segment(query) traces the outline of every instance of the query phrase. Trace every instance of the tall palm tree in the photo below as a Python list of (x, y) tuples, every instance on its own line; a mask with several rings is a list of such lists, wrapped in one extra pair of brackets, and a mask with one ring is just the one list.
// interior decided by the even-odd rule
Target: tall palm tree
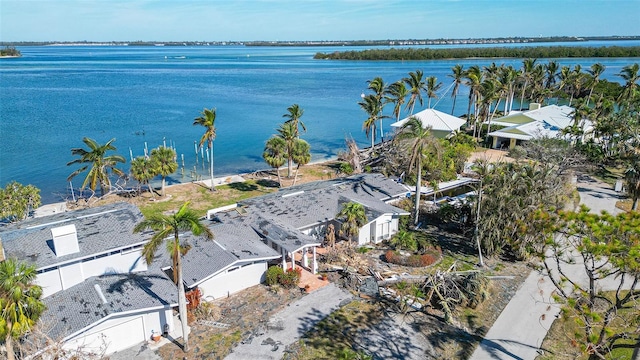
[(606, 67), (603, 64), (599, 63), (596, 63), (592, 64), (589, 70), (587, 70), (590, 75), (591, 75), (590, 84), (590, 90), (586, 105), (588, 106), (594, 89), (598, 84), (600, 80), (600, 77), (604, 71)]
[(409, 72), (409, 76), (403, 79), (408, 88), (410, 95), (409, 99), (406, 105), (407, 109), (410, 109), (410, 114), (413, 115), (415, 104), (417, 100), (422, 107), (423, 101), (422, 92), (426, 91), (426, 87), (425, 83), (423, 79), (423, 73), (421, 70), (417, 70), (414, 72)]
[(42, 295), (42, 288), (35, 284), (37, 275), (35, 266), (25, 264), (11, 258), (0, 262), (0, 337), (4, 342), (9, 360), (14, 360), (15, 356), (13, 348), (13, 341), (25, 334), (33, 327), (44, 310), (45, 306), (40, 299)]
[(284, 123), (293, 123), (295, 130), (295, 137), (299, 138), (299, 127), (302, 127), (303, 131), (307, 130), (305, 125), (300, 119), (305, 111), (297, 104), (294, 104), (287, 108), (287, 113), (283, 114), (283, 118), (287, 119)]
[(419, 217), (419, 209), (421, 189), (422, 164), (422, 160), (428, 147), (437, 142), (431, 133), (430, 128), (423, 128), (421, 120), (413, 116), (401, 127), (399, 134), (395, 137), (399, 141), (408, 140), (408, 147), (410, 158), (408, 173), (411, 173), (415, 169), (417, 174), (416, 187), (415, 214), (414, 223), (417, 224)]
[(263, 158), (268, 165), (276, 169), (278, 179), (279, 187), (282, 187), (281, 177), (279, 172), (279, 168), (286, 162), (287, 158), (287, 145), (284, 139), (277, 136), (272, 136), (267, 142), (264, 149), (263, 154)]
[(637, 161), (632, 164), (629, 167), (625, 172), (625, 179), (627, 191), (632, 199), (632, 210), (638, 210), (638, 200), (640, 197), (640, 162)]
[(286, 147), (286, 154), (288, 167), (287, 170), (287, 177), (290, 178), (291, 176), (293, 160), (294, 149), (295, 143), (297, 139), (295, 134), (296, 134), (297, 129), (296, 125), (292, 122), (284, 122), (277, 130), (278, 134), (277, 136), (281, 138), (285, 141)]
[(463, 65), (457, 64), (451, 69), (453, 73), (448, 76), (453, 78), (454, 85), (451, 96), (453, 99), (453, 103), (452, 108), (451, 115), (454, 115), (456, 100), (459, 90), (460, 86), (463, 82), (464, 75), (465, 73)]
[(636, 64), (626, 66), (617, 75), (621, 77), (625, 80), (625, 84), (621, 93), (618, 99), (618, 103), (622, 105), (629, 103), (633, 99), (637, 96), (638, 89), (640, 86), (638, 82), (640, 79), (640, 66), (637, 62)]
[(293, 185), (295, 186), (300, 166), (303, 166), (309, 163), (311, 160), (310, 146), (309, 143), (301, 139), (297, 139), (294, 145), (292, 158), (294, 163), (296, 164), (296, 169), (294, 177)]
[(349, 202), (344, 204), (340, 212), (335, 217), (342, 223), (340, 229), (340, 234), (348, 237), (352, 242), (354, 237), (358, 235), (359, 229), (367, 223), (367, 219), (365, 209), (362, 204), (354, 202)]
[(383, 109), (386, 102), (384, 100), (384, 95), (387, 90), (388, 86), (384, 82), (384, 80), (380, 77), (376, 77), (372, 80), (367, 81), (368, 89), (373, 91), (375, 97), (379, 104), (378, 106), (379, 110), (378, 118), (380, 122), (379, 131), (380, 129), (380, 139), (382, 140), (384, 135), (383, 131), (382, 114)]
[(205, 131), (198, 143), (201, 149), (206, 141), (210, 154), (210, 169), (211, 187), (211, 191), (215, 191), (214, 182), (214, 154), (213, 143), (216, 137), (216, 129), (215, 125), (216, 115), (216, 108), (209, 109), (205, 108), (202, 112), (200, 117), (194, 119), (193, 125), (199, 125), (204, 127)]
[(184, 342), (183, 352), (188, 352), (188, 330), (186, 301), (182, 269), (182, 257), (189, 251), (190, 246), (184, 242), (180, 242), (180, 232), (190, 231), (193, 235), (198, 236), (202, 235), (208, 239), (213, 239), (214, 236), (211, 230), (200, 222), (199, 217), (195, 212), (188, 208), (189, 202), (185, 202), (177, 212), (171, 215), (153, 215), (144, 219), (134, 227), (134, 233), (144, 231), (149, 229), (155, 231), (149, 242), (143, 248), (142, 253), (148, 265), (152, 263), (156, 253), (161, 244), (166, 243), (168, 249), (173, 262), (174, 281), (178, 288), (178, 293), (179, 313), (182, 325), (182, 330)]
[(396, 121), (400, 121), (400, 114), (402, 106), (406, 101), (409, 92), (403, 81), (398, 81), (393, 83), (387, 88), (386, 97), (386, 102), (394, 103), (394, 108), (392, 114), (396, 117)]
[(178, 168), (178, 164), (176, 158), (176, 153), (174, 149), (167, 147), (161, 146), (152, 150), (150, 156), (150, 160), (152, 168), (156, 170), (158, 174), (162, 177), (162, 185), (161, 190), (162, 196), (165, 196), (165, 187), (166, 177), (174, 173)]
[(437, 93), (442, 87), (442, 82), (437, 83), (437, 79), (435, 76), (431, 76), (426, 79), (426, 92), (428, 99), (428, 107), (430, 110), (431, 106), (431, 99), (436, 99), (439, 97)]
[(375, 94), (368, 94), (362, 98), (362, 102), (358, 103), (365, 112), (367, 113), (368, 117), (363, 124), (363, 128), (365, 131), (367, 138), (371, 138), (371, 148), (373, 149), (375, 142), (376, 123), (380, 114), (380, 106), (381, 102), (377, 100)]
[(478, 113), (477, 99), (479, 98), (479, 93), (482, 81), (484, 77), (481, 70), (479, 66), (475, 65), (465, 71), (465, 84), (469, 89), (469, 101), (467, 113), (467, 122), (471, 121), (471, 107), (474, 103), (474, 111), (473, 115), (474, 122), (477, 121)]
[(154, 168), (150, 158), (143, 156), (139, 156), (132, 160), (130, 172), (132, 177), (136, 180), (142, 185), (147, 185), (148, 189), (151, 194), (152, 198), (154, 197), (154, 192), (152, 188), (149, 184), (152, 179), (160, 173)]
[(531, 82), (532, 74), (536, 65), (537, 59), (528, 58), (523, 60), (523, 66), (521, 75), (522, 83), (520, 103), (521, 110), (523, 107), (525, 96), (529, 83)]
[(79, 168), (68, 176), (67, 181), (71, 181), (74, 177), (90, 168), (84, 180), (81, 188), (84, 189), (88, 185), (91, 190), (95, 192), (97, 186), (99, 183), (101, 195), (105, 195), (105, 188), (107, 189), (111, 187), (110, 172), (120, 176), (124, 176), (124, 172), (116, 167), (117, 163), (125, 163), (126, 161), (124, 157), (120, 155), (107, 155), (107, 151), (114, 151), (118, 149), (111, 144), (115, 141), (115, 137), (102, 145), (90, 138), (84, 136), (83, 141), (88, 147), (89, 151), (82, 148), (71, 148), (72, 155), (80, 156), (80, 158), (67, 163), (67, 167), (74, 164), (84, 164)]

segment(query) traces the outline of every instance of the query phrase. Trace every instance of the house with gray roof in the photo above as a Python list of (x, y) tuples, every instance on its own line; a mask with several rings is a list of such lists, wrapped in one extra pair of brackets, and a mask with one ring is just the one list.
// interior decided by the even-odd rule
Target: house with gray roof
[(268, 245), (282, 254), (282, 266), (286, 267), (287, 260), (291, 261), (291, 267), (295, 268), (295, 253), (301, 253), (301, 265), (308, 268), (313, 272), (317, 272), (316, 247), (323, 243), (327, 226), (332, 223), (338, 232), (341, 224), (335, 217), (347, 202), (356, 202), (364, 205), (367, 222), (359, 231), (358, 244), (378, 243), (389, 238), (398, 231), (398, 220), (400, 216), (409, 215), (409, 213), (390, 204), (406, 196), (410, 191), (407, 187), (379, 174), (359, 174), (350, 177), (314, 182), (283, 189), (277, 192), (245, 200), (231, 206), (211, 210), (207, 213), (209, 218), (215, 218), (222, 222), (252, 227)]
[[(151, 264), (147, 264), (141, 254), (142, 248), (152, 236), (151, 232), (133, 233), (133, 227), (144, 218), (138, 208), (125, 202), (103, 206), (30, 219), (0, 229), (4, 255), (8, 258), (15, 258), (35, 266), (37, 270), (37, 283), (43, 287), (43, 300), (47, 307), (41, 318), (49, 337), (63, 342), (68, 349), (82, 348), (87, 351), (102, 351), (106, 345), (106, 354), (113, 353), (149, 339), (152, 331), (161, 332), (166, 328), (170, 332), (180, 331), (172, 309), (177, 306), (178, 291), (172, 280), (171, 261), (163, 245)], [(219, 298), (263, 282), (269, 261), (281, 258), (280, 253), (269, 247), (251, 227), (240, 227), (215, 221), (207, 221), (206, 225), (215, 233), (215, 240), (209, 240), (186, 233), (180, 238), (191, 246), (191, 251), (183, 257), (184, 286), (187, 290), (199, 288), (205, 299)]]

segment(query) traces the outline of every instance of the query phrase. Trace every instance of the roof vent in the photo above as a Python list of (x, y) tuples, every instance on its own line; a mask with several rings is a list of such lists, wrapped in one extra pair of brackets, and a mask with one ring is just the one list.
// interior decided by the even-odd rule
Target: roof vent
[(529, 106), (529, 110), (537, 110), (541, 108), (541, 104), (539, 103), (530, 103)]
[(51, 230), (52, 235), (53, 239), (53, 246), (57, 257), (59, 257), (80, 252), (79, 251), (79, 248), (76, 228), (74, 224), (53, 228)]

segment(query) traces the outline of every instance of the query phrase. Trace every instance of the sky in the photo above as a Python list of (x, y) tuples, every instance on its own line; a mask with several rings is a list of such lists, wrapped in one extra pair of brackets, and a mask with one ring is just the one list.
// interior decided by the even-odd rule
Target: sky
[(505, 37), (577, 36), (640, 35), (640, 0), (205, 0), (201, 1), (181, 0), (0, 0), (0, 41), (259, 41), (354, 40), (465, 38)]

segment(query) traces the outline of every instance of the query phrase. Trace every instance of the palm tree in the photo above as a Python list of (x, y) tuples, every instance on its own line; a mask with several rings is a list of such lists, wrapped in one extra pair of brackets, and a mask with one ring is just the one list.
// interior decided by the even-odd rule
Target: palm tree
[(599, 63), (594, 63), (593, 65), (592, 63), (590, 70), (587, 70), (588, 72), (592, 77), (590, 83), (591, 86), (589, 94), (586, 105), (588, 106), (594, 89), (598, 84), (600, 80), (600, 77), (604, 71), (606, 67), (603, 64)]
[(523, 107), (525, 95), (528, 85), (531, 82), (532, 74), (536, 65), (537, 59), (528, 58), (523, 60), (523, 67), (521, 75), (522, 82), (523, 82), (521, 90), (520, 108), (522, 109)]
[(401, 80), (390, 85), (389, 86), (386, 93), (387, 94), (386, 101), (389, 102), (394, 103), (393, 115), (396, 117), (396, 121), (400, 121), (400, 114), (402, 106), (406, 101), (406, 99), (409, 94), (409, 92), (405, 85)]
[(556, 83), (556, 79), (558, 75), (559, 68), (559, 64), (555, 60), (551, 60), (546, 64), (544, 65), (545, 75), (546, 73), (545, 84), (545, 88), (550, 89), (552, 89)]
[(640, 66), (637, 62), (635, 64), (626, 66), (617, 75), (621, 77), (625, 80), (625, 84), (621, 93), (618, 99), (618, 103), (622, 105), (628, 103), (637, 96), (637, 92), (640, 85), (637, 83), (640, 79)]
[(428, 99), (428, 107), (430, 110), (431, 106), (431, 98), (436, 99), (439, 97), (437, 93), (442, 87), (442, 82), (438, 83), (436, 78), (435, 76), (431, 76), (426, 79), (426, 92)]
[(295, 137), (299, 138), (299, 127), (301, 126), (306, 133), (306, 128), (304, 123), (300, 119), (305, 111), (297, 105), (299, 104), (294, 104), (287, 108), (287, 113), (282, 116), (287, 119), (284, 123), (293, 123), (295, 130)]
[(286, 153), (288, 168), (287, 173), (287, 177), (290, 178), (292, 169), (293, 157), (293, 151), (295, 143), (296, 137), (295, 135), (297, 128), (293, 122), (284, 122), (277, 130), (278, 136), (284, 140), (286, 145)]
[(382, 112), (385, 104), (384, 99), (384, 95), (387, 91), (387, 86), (384, 81), (381, 77), (376, 77), (372, 80), (367, 81), (368, 89), (373, 91), (375, 97), (379, 104), (378, 107), (379, 109), (378, 118), (380, 122), (380, 139), (383, 140), (383, 133)]
[(4, 341), (9, 360), (15, 359), (13, 347), (13, 341), (25, 334), (33, 327), (44, 310), (45, 306), (40, 299), (42, 295), (42, 288), (35, 284), (37, 274), (35, 266), (25, 264), (11, 258), (0, 262), (0, 336)]
[(403, 79), (408, 88), (410, 96), (405, 108), (410, 109), (410, 114), (413, 115), (416, 99), (422, 107), (422, 103), (423, 105), (422, 92), (426, 91), (425, 84), (423, 77), (423, 73), (421, 70), (417, 70), (414, 72), (409, 72), (409, 77)]
[(364, 121), (363, 125), (367, 138), (371, 138), (371, 148), (373, 149), (375, 142), (376, 122), (380, 114), (380, 102), (376, 98), (375, 94), (369, 94), (361, 98), (364, 100), (358, 103), (364, 111), (368, 114), (368, 118)]
[(404, 230), (400, 230), (391, 240), (391, 244), (395, 246), (397, 250), (401, 251), (403, 247), (408, 250), (415, 250), (417, 246), (417, 242), (414, 237), (412, 232)]
[(364, 206), (362, 204), (354, 202), (349, 202), (344, 204), (340, 212), (336, 215), (336, 219), (341, 222), (340, 234), (347, 237), (353, 242), (353, 237), (357, 236), (360, 228), (366, 224), (367, 219)]
[(151, 264), (160, 245), (166, 242), (166, 244), (173, 262), (174, 281), (178, 288), (178, 294), (179, 312), (182, 325), (182, 330), (184, 342), (183, 352), (188, 352), (188, 331), (186, 301), (182, 270), (182, 256), (186, 255), (190, 248), (188, 244), (181, 242), (179, 237), (181, 232), (190, 231), (193, 235), (198, 236), (202, 235), (208, 239), (213, 239), (214, 236), (210, 229), (201, 223), (198, 216), (195, 212), (188, 208), (189, 202), (185, 202), (180, 208), (177, 213), (170, 215), (153, 215), (144, 219), (134, 227), (134, 233), (151, 229), (154, 233), (150, 240), (143, 248), (142, 253), (146, 260), (147, 264)]
[(178, 164), (176, 158), (176, 152), (171, 148), (161, 146), (152, 150), (150, 156), (150, 160), (152, 168), (155, 169), (162, 178), (162, 185), (161, 190), (162, 196), (165, 196), (165, 181), (167, 176), (174, 173), (178, 169)]
[(294, 145), (292, 158), (294, 163), (296, 164), (296, 170), (294, 178), (293, 185), (295, 185), (297, 179), (298, 173), (300, 166), (303, 166), (307, 164), (311, 161), (310, 147), (309, 143), (301, 139), (297, 139)]
[(276, 169), (278, 179), (279, 187), (282, 187), (281, 177), (279, 172), (279, 168), (286, 162), (287, 158), (287, 145), (284, 139), (277, 136), (272, 136), (267, 142), (264, 149), (263, 154), (263, 158), (268, 165)]
[(152, 198), (154, 198), (154, 193), (153, 189), (149, 184), (154, 177), (158, 175), (157, 170), (153, 168), (153, 165), (150, 158), (143, 156), (139, 156), (132, 160), (130, 172), (132, 177), (142, 185), (147, 185), (148, 189), (151, 194)]
[(80, 189), (84, 189), (88, 185), (94, 193), (99, 182), (101, 195), (104, 195), (105, 188), (111, 188), (110, 172), (120, 176), (124, 176), (124, 172), (116, 167), (117, 163), (125, 163), (126, 161), (124, 157), (120, 155), (106, 155), (107, 151), (118, 150), (111, 144), (115, 141), (115, 137), (103, 145), (99, 144), (94, 140), (85, 136), (82, 141), (88, 146), (89, 150), (81, 148), (71, 148), (72, 155), (77, 155), (81, 157), (66, 164), (69, 166), (75, 164), (85, 164), (68, 176), (67, 181), (71, 181), (77, 175), (85, 171), (91, 166)]
[(469, 89), (469, 101), (467, 113), (467, 119), (468, 125), (471, 118), (471, 107), (474, 103), (474, 112), (473, 116), (474, 122), (477, 121), (477, 117), (478, 110), (477, 101), (483, 77), (482, 71), (480, 70), (479, 66), (475, 65), (465, 71), (465, 84)]
[[(210, 154), (210, 167), (211, 187), (211, 191), (215, 191), (214, 182), (214, 165), (213, 143), (216, 137), (216, 129), (215, 125), (216, 115), (216, 108), (209, 109), (205, 108), (202, 112), (200, 117), (194, 119), (193, 125), (200, 125), (205, 128), (205, 132), (200, 139), (199, 144), (201, 149), (206, 141)], [(164, 188), (164, 178), (163, 180), (163, 190)]]
[(419, 214), (419, 206), (421, 190), (422, 159), (424, 156), (426, 149), (438, 141), (431, 134), (430, 128), (423, 128), (422, 123), (418, 118), (412, 116), (401, 128), (400, 132), (396, 137), (397, 141), (407, 140), (409, 143), (409, 150), (410, 158), (409, 173), (411, 173), (415, 167), (417, 173), (416, 188), (415, 213), (414, 224), (418, 224)]
[(456, 100), (460, 85), (462, 85), (465, 72), (463, 69), (463, 65), (457, 64), (452, 68), (452, 75), (447, 75), (453, 78), (454, 85), (451, 96), (453, 99), (453, 103), (452, 108), (451, 115), (454, 115)]

